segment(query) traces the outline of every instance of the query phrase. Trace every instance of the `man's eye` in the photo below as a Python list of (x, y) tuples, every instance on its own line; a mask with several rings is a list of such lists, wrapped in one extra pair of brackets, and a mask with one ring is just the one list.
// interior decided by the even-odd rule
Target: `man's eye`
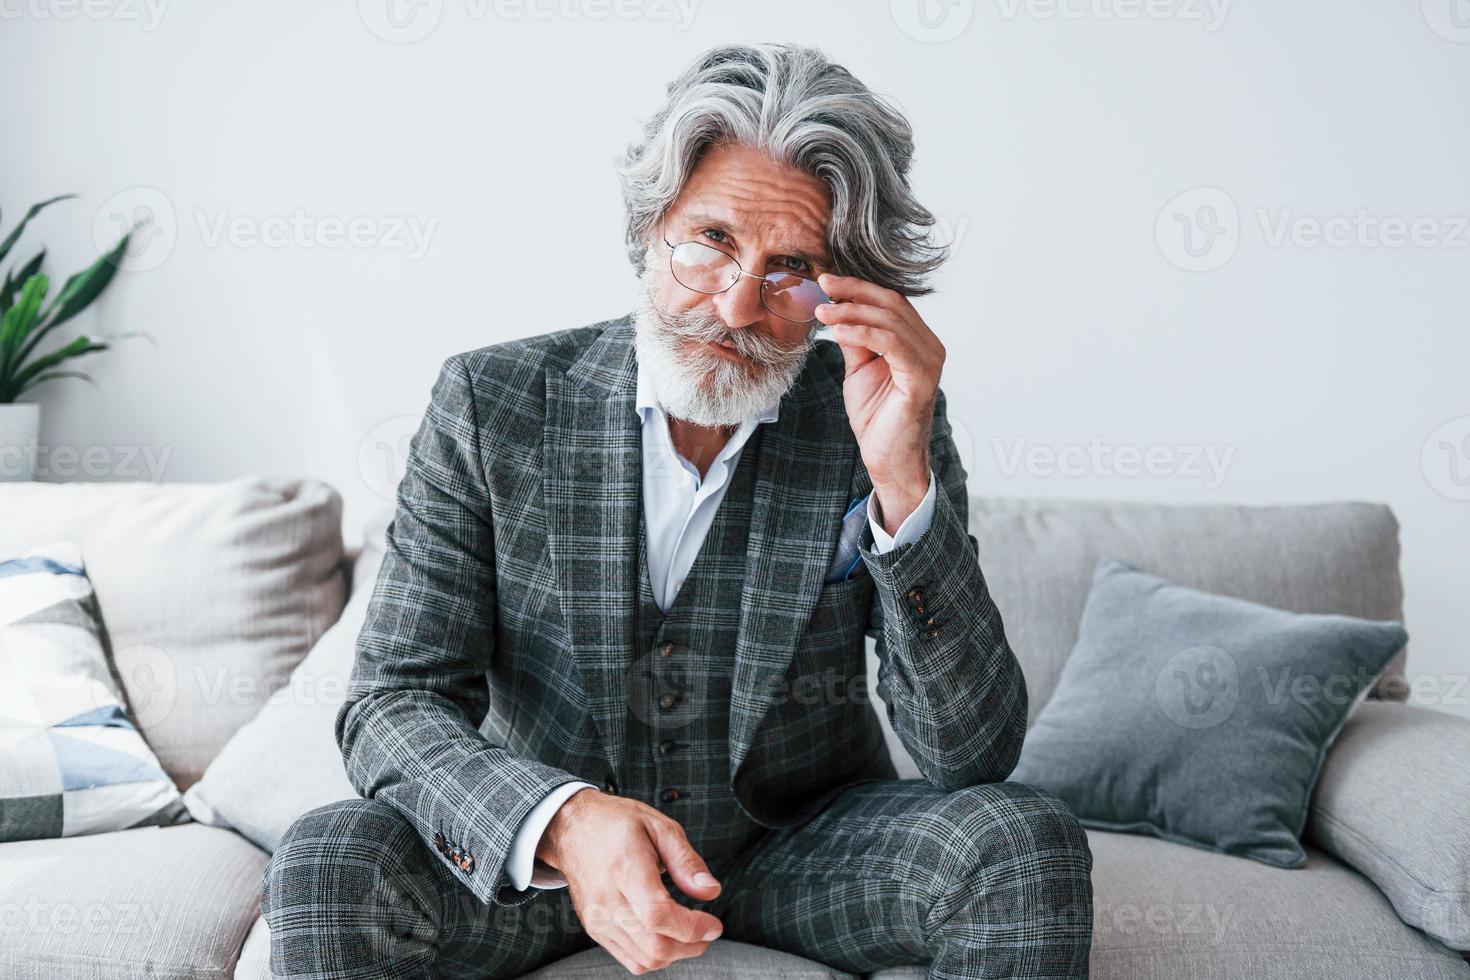
[(706, 229), (701, 233), (706, 236), (722, 236), (711, 239), (717, 242), (724, 243), (726, 240), (724, 232), (718, 229)]
[(789, 267), (792, 271), (800, 273), (807, 273), (811, 271), (810, 265), (804, 260), (793, 257), (785, 257), (781, 260), (785, 263), (790, 263)]

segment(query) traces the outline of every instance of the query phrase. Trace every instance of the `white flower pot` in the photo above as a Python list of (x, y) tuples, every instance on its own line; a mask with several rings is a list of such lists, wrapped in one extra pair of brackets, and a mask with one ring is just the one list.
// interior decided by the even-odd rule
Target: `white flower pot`
[(32, 480), (36, 455), (38, 451), (40, 408), (39, 403), (10, 403), (0, 405), (0, 482)]

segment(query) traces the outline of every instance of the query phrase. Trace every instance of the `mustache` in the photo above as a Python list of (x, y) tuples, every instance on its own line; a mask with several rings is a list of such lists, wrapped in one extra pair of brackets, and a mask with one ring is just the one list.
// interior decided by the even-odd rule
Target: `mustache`
[(795, 357), (804, 357), (815, 344), (815, 332), (809, 329), (804, 339), (793, 343), (783, 343), (753, 327), (730, 330), (718, 316), (702, 309), (666, 310), (655, 307), (658, 319), (667, 335), (684, 340), (719, 343), (729, 341), (740, 355), (759, 365), (772, 367), (789, 363)]

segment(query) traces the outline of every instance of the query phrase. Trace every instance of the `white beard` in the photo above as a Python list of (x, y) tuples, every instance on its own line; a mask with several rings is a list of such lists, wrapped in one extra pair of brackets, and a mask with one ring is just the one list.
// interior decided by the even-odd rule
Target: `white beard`
[(645, 282), (634, 317), (636, 356), (652, 376), (658, 401), (668, 415), (698, 425), (713, 427), (738, 425), (757, 416), (784, 396), (800, 375), (815, 340), (810, 332), (804, 346), (783, 348), (770, 339), (736, 331), (721, 330), (747, 359), (737, 363), (682, 339), (684, 335), (654, 305)]

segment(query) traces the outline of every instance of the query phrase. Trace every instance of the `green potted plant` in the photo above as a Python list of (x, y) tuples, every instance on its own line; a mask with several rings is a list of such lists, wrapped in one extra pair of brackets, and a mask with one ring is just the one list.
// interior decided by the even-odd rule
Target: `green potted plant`
[[(141, 334), (137, 332), (102, 337), (84, 334), (43, 353), (37, 347), (48, 334), (86, 309), (110, 283), (133, 235), (129, 230), (114, 247), (86, 269), (69, 277), (54, 296), (50, 296), (50, 278), (41, 271), (45, 256), (44, 247), (27, 261), (8, 270), (0, 286), (0, 480), (31, 480), (39, 429), (39, 404), (17, 402), (20, 397), (39, 384), (60, 378), (77, 378), (96, 384), (89, 375), (63, 366), (76, 358), (108, 349), (111, 341)], [(0, 265), (4, 262), (31, 219), (51, 204), (76, 196), (68, 193), (33, 205), (0, 244)]]

